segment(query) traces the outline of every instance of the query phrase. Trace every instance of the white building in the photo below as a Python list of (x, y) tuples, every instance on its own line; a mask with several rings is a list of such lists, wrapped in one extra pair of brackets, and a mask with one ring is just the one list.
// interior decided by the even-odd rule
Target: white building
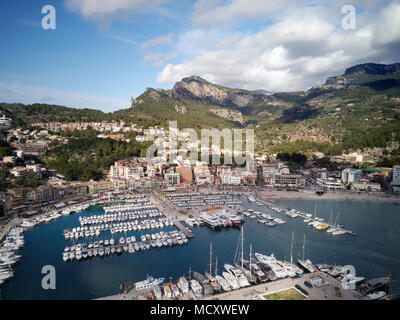
[(361, 191), (377, 192), (381, 192), (381, 185), (377, 183), (373, 183), (368, 181), (357, 181), (352, 184), (352, 190)]
[(167, 184), (170, 185), (175, 185), (180, 184), (180, 175), (179, 173), (171, 172), (170, 173), (166, 173), (164, 177)]
[(241, 183), (241, 176), (236, 174), (222, 174), (221, 177), (221, 183), (224, 185), (240, 185)]
[(352, 183), (361, 180), (363, 175), (362, 170), (356, 169), (347, 168), (342, 171), (342, 182), (345, 184)]
[(342, 181), (339, 179), (329, 178), (325, 179), (319, 178), (316, 181), (318, 186), (322, 187), (320, 188), (325, 188), (328, 190), (340, 190), (343, 188)]
[(393, 178), (392, 185), (395, 187), (400, 187), (400, 166), (394, 166), (393, 169)]

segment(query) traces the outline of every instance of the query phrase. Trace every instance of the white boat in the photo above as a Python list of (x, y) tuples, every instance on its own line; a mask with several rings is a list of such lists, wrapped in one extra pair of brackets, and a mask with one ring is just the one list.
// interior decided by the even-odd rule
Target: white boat
[(79, 262), (80, 259), (81, 261), (82, 255), (81, 251), (77, 251), (76, 254), (76, 258)]
[(223, 272), (222, 275), (229, 284), (233, 290), (239, 289), (241, 287), (239, 283), (236, 279), (231, 273), (227, 272)]
[(135, 289), (138, 290), (149, 289), (159, 285), (164, 282), (165, 278), (160, 278), (156, 279), (152, 277), (148, 277), (146, 280), (139, 282), (135, 283)]
[(63, 261), (66, 262), (69, 260), (69, 253), (68, 252), (64, 252), (63, 255)]
[(304, 234), (303, 247), (303, 254), (302, 259), (298, 258), (297, 260), (300, 266), (302, 267), (309, 272), (312, 273), (315, 271), (312, 263), (309, 259), (305, 259), (305, 251), (306, 237)]
[(261, 262), (269, 266), (278, 278), (285, 278), (289, 276), (288, 272), (285, 270), (287, 269), (282, 266), (282, 262), (276, 259), (273, 253), (270, 256), (264, 255), (257, 253), (255, 253), (255, 257)]
[(382, 298), (386, 296), (387, 294), (387, 293), (383, 291), (378, 291), (380, 292), (371, 293), (366, 296), (371, 300), (377, 300)]
[(223, 290), (227, 292), (232, 290), (232, 288), (229, 284), (227, 280), (226, 280), (222, 277), (218, 275), (216, 275), (215, 278), (221, 286)]
[(192, 292), (196, 295), (194, 296), (201, 297), (203, 294), (203, 289), (201, 285), (195, 280), (190, 280), (190, 285)]
[(183, 294), (187, 294), (189, 291), (189, 283), (185, 277), (181, 277), (178, 282), (178, 284), (177, 284), (179, 288)]
[(226, 270), (232, 274), (236, 279), (240, 286), (240, 287), (244, 288), (245, 287), (250, 286), (250, 284), (248, 280), (245, 276), (242, 271), (229, 264), (225, 264), (224, 266), (225, 270)]
[(332, 235), (341, 235), (346, 234), (346, 231), (342, 229), (339, 228), (332, 232)]

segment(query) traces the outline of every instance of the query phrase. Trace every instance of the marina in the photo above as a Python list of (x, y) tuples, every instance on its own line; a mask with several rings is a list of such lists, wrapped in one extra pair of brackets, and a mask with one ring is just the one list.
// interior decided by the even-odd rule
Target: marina
[[(364, 206), (360, 203), (318, 202), (318, 216), (327, 221), (332, 211), (341, 212), (340, 219), (343, 223), (357, 230), (357, 237), (336, 237), (327, 232), (316, 232), (299, 219), (290, 219), (278, 228), (266, 228), (255, 219), (243, 214), (244, 246), (244, 254), (237, 253), (237, 245), (241, 243), (241, 233), (238, 228), (223, 228), (217, 231), (200, 225), (192, 229), (193, 239), (185, 245), (169, 245), (167, 240), (166, 250), (157, 250), (150, 245), (147, 235), (163, 233), (169, 236), (178, 234), (183, 237), (175, 222), (161, 230), (138, 230), (126, 235), (122, 233), (113, 237), (110, 231), (104, 231), (94, 240), (86, 241), (87, 247), (91, 244), (92, 258), (89, 258), (89, 250), (84, 248), (85, 241), (65, 240), (63, 231), (80, 225), (79, 218), (103, 215), (107, 214), (103, 208), (111, 205), (106, 200), (102, 206), (93, 206), (78, 214), (58, 217), (48, 222), (44, 221), (33, 227), (24, 227), (24, 245), (14, 252), (14, 256), (21, 256), (12, 267), (12, 277), (2, 282), (0, 294), (4, 298), (42, 297), (51, 299), (56, 297), (45, 294), (44, 290), (35, 291), (34, 281), (40, 281), (41, 274), (28, 277), (32, 268), (40, 269), (46, 256), (46, 264), (55, 265), (59, 273), (69, 276), (59, 276), (58, 283), (57, 298), (87, 299), (112, 296), (117, 292), (119, 287), (130, 279), (135, 283), (143, 280), (146, 274), (154, 275), (154, 278), (167, 278), (176, 279), (169, 282), (176, 286), (169, 285), (171, 300), (180, 290), (179, 299), (188, 298), (179, 287), (185, 288), (185, 281), (178, 279), (185, 278), (189, 287), (195, 271), (209, 281), (214, 294), (222, 294), (255, 288), (263, 284), (270, 286), (284, 279), (298, 279), (311, 273), (309, 269), (298, 262), (309, 260), (315, 273), (321, 272), (340, 282), (339, 266), (354, 265), (357, 269), (357, 286), (361, 286), (369, 279), (388, 276), (387, 263), (380, 263), (381, 259), (375, 258), (369, 266), (365, 265), (352, 252), (356, 249), (360, 256), (366, 255), (370, 257), (369, 250), (375, 250), (388, 257), (397, 255), (397, 247), (390, 247), (389, 243), (395, 243), (395, 238), (383, 245), (366, 229), (367, 225), (360, 225), (360, 221), (354, 213), (366, 215), (371, 219), (379, 211), (376, 204)], [(264, 205), (250, 202), (246, 196), (240, 196), (244, 212), (257, 211), (275, 218), (281, 214)], [(291, 207), (303, 212), (311, 212), (315, 206), (315, 201), (278, 201), (273, 207), (285, 208)], [(151, 250), (146, 249), (133, 252), (126, 243), (134, 244), (131, 237), (135, 237), (136, 243), (147, 243)], [(242, 289), (232, 290), (232, 285), (240, 274), (246, 278), (250, 286), (242, 280)], [(397, 269), (392, 266), (391, 287), (395, 289), (399, 287)], [(73, 260), (63, 261), (62, 257), (68, 246), (70, 251), (75, 244)], [(387, 220), (383, 224), (375, 223), (375, 229), (394, 225)], [(332, 266), (321, 271), (311, 262)], [(2, 267), (4, 277), (11, 275), (9, 267)], [(94, 242), (98, 242), (97, 255), (93, 256)], [(302, 269), (303, 274), (297, 274), (292, 264)], [(381, 289), (377, 292), (370, 292), (373, 298), (379, 297)], [(161, 298), (165, 299), (164, 288), (160, 287)], [(394, 216), (397, 207), (394, 203), (391, 208)], [(286, 272), (286, 277), (279, 272), (280, 268)], [(189, 296), (196, 297), (190, 288)], [(207, 299), (207, 295), (202, 293), (201, 298)], [(188, 270), (191, 268), (193, 272), (189, 277)], [(392, 217), (389, 210), (386, 219)], [(110, 250), (110, 255), (106, 254), (107, 246)], [(125, 243), (118, 243), (122, 237)], [(200, 281), (194, 279), (201, 286), (202, 277)], [(51, 238), (51, 245), (42, 245), (49, 242)], [(114, 237), (114, 245), (109, 244)], [(210, 241), (214, 245), (210, 251)], [(265, 260), (260, 261), (255, 255)], [(26, 291), (26, 286), (33, 289)], [(116, 251), (111, 254), (112, 247)], [(70, 280), (76, 278), (82, 281)], [(17, 289), (24, 287), (24, 291)], [(169, 220), (174, 221), (170, 215)]]
[(113, 254), (132, 253), (148, 250), (155, 248), (168, 247), (187, 244), (188, 240), (183, 232), (173, 231), (165, 233), (163, 231), (159, 233), (147, 234), (142, 236), (140, 241), (136, 241), (136, 237), (121, 237), (117, 242), (113, 238), (104, 241), (102, 240), (87, 244), (83, 243), (76, 244), (70, 247), (65, 247), (63, 254), (62, 252), (63, 260), (66, 261), (79, 260), (98, 256), (101, 257), (105, 256), (106, 257)]

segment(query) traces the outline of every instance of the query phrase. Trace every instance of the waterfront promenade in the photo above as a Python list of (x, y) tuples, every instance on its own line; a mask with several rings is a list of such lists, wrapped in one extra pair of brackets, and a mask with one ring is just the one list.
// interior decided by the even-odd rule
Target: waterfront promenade
[(7, 235), (10, 230), (16, 226), (20, 225), (21, 221), (21, 219), (17, 217), (15, 217), (5, 225), (4, 226), (4, 227), (0, 233), (0, 242), (3, 241), (4, 237)]
[[(224, 293), (204, 298), (204, 300), (244, 300), (263, 299), (262, 296), (268, 294), (292, 288), (296, 285), (299, 285), (309, 293), (307, 297), (308, 300), (358, 300), (354, 295), (356, 292), (350, 289), (346, 290), (342, 289), (342, 286), (340, 282), (332, 277), (322, 272), (317, 272), (315, 273), (302, 275), (303, 277), (278, 280), (245, 288), (238, 290)], [(305, 281), (317, 276), (323, 278), (324, 285), (318, 287), (314, 286), (311, 290), (303, 284)]]
[[(355, 297), (356, 291), (351, 289), (343, 289), (341, 283), (334, 278), (322, 272), (317, 272), (310, 274), (306, 274), (298, 278), (283, 279), (256, 285), (241, 289), (201, 298), (197, 298), (192, 292), (190, 292), (184, 296), (181, 296), (177, 299), (168, 299), (163, 295), (162, 300), (202, 300), (206, 301), (213, 300), (236, 300), (240, 301), (253, 300), (263, 300), (264, 295), (289, 289), (299, 285), (309, 293), (306, 300), (359, 300)], [(121, 294), (100, 298), (97, 300), (146, 300), (146, 296), (153, 290), (148, 290), (144, 292), (138, 292), (133, 290), (126, 294)], [(321, 277), (324, 283), (320, 286), (315, 286), (311, 289), (304, 285), (304, 281), (309, 280), (314, 277)]]

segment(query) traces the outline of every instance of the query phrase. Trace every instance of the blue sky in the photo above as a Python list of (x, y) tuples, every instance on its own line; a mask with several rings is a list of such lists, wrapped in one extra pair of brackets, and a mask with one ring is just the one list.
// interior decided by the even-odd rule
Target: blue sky
[[(147, 87), (171, 88), (173, 83), (186, 76), (197, 74), (209, 80), (226, 86), (275, 91), (287, 91), (305, 89), (322, 82), (329, 76), (340, 74), (348, 67), (357, 63), (370, 62), (390, 63), (399, 61), (400, 44), (400, 1), (383, 1), (371, 0), (357, 1), (229, 0), (182, 0), (69, 0), (59, 1), (3, 0), (0, 4), (0, 32), (2, 47), (0, 54), (0, 101), (9, 102), (61, 104), (76, 107), (89, 107), (109, 111), (128, 107), (130, 96), (138, 97)], [(357, 30), (345, 31), (341, 26), (341, 7), (351, 2), (357, 10)], [(41, 28), (42, 6), (52, 4), (56, 8), (57, 30), (45, 30)]]

